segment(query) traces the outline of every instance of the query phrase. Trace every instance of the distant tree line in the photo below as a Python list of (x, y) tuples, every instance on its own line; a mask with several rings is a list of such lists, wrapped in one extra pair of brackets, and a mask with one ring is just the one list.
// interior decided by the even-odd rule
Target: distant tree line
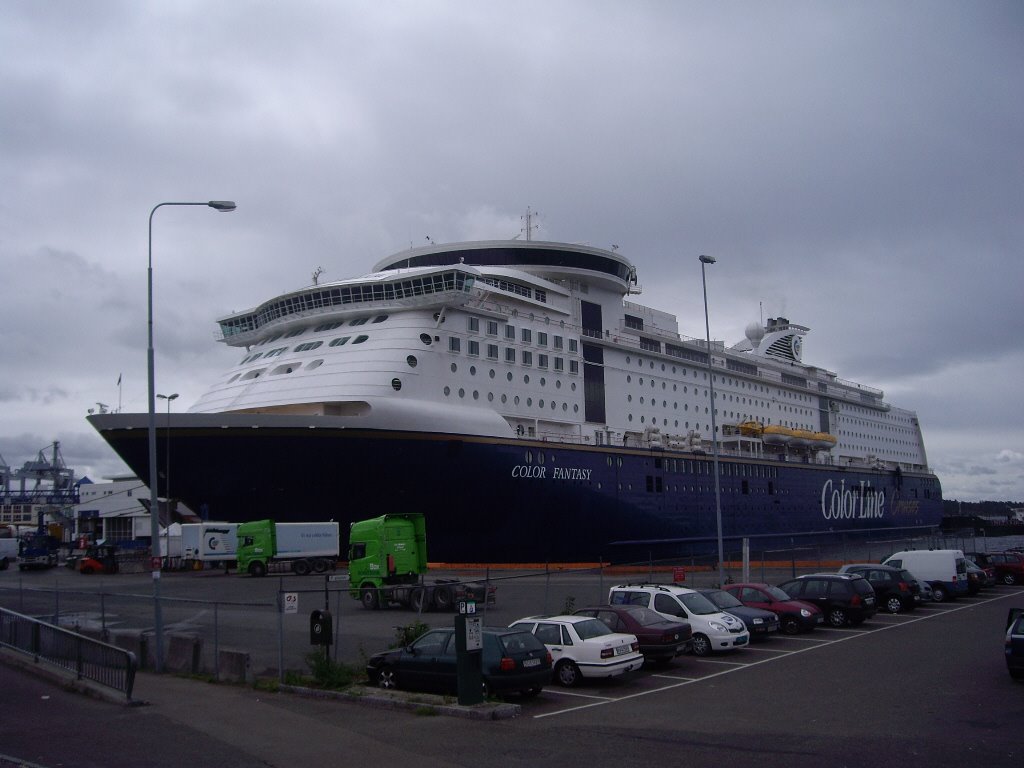
[(951, 499), (943, 499), (943, 514), (948, 515), (974, 515), (990, 517), (1004, 517), (1009, 515), (1012, 508), (1024, 507), (1024, 502), (1002, 501), (962, 502)]

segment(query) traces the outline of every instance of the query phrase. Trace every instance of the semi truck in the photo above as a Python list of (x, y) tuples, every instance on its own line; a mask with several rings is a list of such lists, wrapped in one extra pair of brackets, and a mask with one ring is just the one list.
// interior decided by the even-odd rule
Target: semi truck
[(57, 565), (60, 542), (57, 538), (46, 533), (35, 533), (30, 538), (22, 539), (19, 545), (18, 566), (20, 570), (37, 569), (48, 569)]
[(395, 605), (420, 611), (434, 609), (445, 611), (454, 609), (459, 602), (468, 601), (493, 604), (496, 598), (496, 588), (475, 582), (462, 582), (456, 579), (424, 579), (427, 569), (427, 554), (425, 520), (422, 513), (390, 514), (354, 523), (350, 527), (349, 560), (350, 596), (361, 601), (364, 608), (373, 609)]
[(339, 526), (337, 522), (276, 523), (270, 519), (238, 524), (236, 531), (237, 545), (235, 556), (239, 570), (258, 577), (263, 576), (270, 572), (291, 571), (298, 575), (305, 575), (312, 572), (321, 573), (336, 568), (339, 555)]
[(206, 563), (234, 563), (237, 555), (237, 523), (200, 523), (196, 524), (182, 524), (181, 529), (181, 544), (182, 556), (186, 561)]

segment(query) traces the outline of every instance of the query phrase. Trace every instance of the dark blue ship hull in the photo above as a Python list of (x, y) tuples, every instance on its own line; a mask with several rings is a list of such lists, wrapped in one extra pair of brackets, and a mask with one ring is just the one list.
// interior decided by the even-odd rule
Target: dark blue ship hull
[[(207, 520), (240, 521), (268, 518), (283, 522), (337, 520), (345, 531), (351, 522), (387, 513), (417, 511), (427, 515), (429, 558), (436, 562), (619, 562), (691, 552), (716, 536), (716, 507), (712, 456), (663, 450), (573, 446), (525, 440), (304, 426), (272, 426), (273, 418), (180, 414), (168, 429), (158, 428), (159, 496), (166, 496), (164, 470), (170, 445), (171, 494)], [(942, 513), (941, 488), (935, 476), (770, 460), (758, 461), (722, 456), (720, 480), (723, 535), (728, 539), (782, 534), (845, 533), (939, 525)], [(91, 417), (96, 427), (139, 477), (149, 477), (144, 416), (126, 415)]]

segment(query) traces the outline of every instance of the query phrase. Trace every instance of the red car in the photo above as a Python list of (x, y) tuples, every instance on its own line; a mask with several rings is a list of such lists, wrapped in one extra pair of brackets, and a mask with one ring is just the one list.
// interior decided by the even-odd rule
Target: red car
[(671, 621), (659, 614), (643, 606), (609, 605), (605, 606), (585, 608), (575, 611), (575, 615), (589, 616), (599, 619), (614, 632), (632, 634), (636, 636), (639, 643), (639, 649), (646, 660), (661, 663), (668, 663), (677, 656), (690, 650), (692, 639), (692, 628), (687, 621)]
[(995, 553), (972, 553), (968, 556), (972, 558), (979, 567), (986, 571), (991, 567), (994, 571), (996, 580), (1000, 583), (1007, 585), (1011, 585), (1024, 583), (1024, 555), (1016, 552), (997, 552)]
[(810, 631), (824, 622), (824, 617), (818, 606), (802, 601), (794, 600), (779, 588), (763, 583), (739, 583), (725, 585), (724, 590), (736, 596), (744, 605), (773, 612), (779, 617), (781, 631), (786, 634), (794, 634)]

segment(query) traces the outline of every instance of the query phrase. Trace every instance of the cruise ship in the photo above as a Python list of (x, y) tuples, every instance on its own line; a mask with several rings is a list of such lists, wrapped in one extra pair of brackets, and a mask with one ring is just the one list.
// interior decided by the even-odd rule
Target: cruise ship
[[(396, 253), (359, 278), (312, 284), (219, 319), (219, 341), (238, 350), (237, 359), (186, 412), (159, 417), (157, 454), (162, 497), (168, 456), (174, 495), (209, 520), (339, 521), (344, 524), (386, 513), (425, 512), (431, 561), (464, 563), (625, 562), (639, 556), (679, 556), (716, 539), (718, 508), (724, 537), (845, 536), (938, 526), (942, 514), (941, 483), (929, 469), (917, 414), (886, 402), (882, 390), (845, 380), (802, 359), (809, 328), (778, 317), (748, 325), (744, 339), (733, 345), (682, 335), (675, 316), (633, 301), (639, 290), (635, 266), (617, 250), (527, 239), (429, 245)], [(139, 477), (148, 477), (147, 413), (102, 413), (88, 419)], [(720, 500), (716, 506), (715, 454)]]

